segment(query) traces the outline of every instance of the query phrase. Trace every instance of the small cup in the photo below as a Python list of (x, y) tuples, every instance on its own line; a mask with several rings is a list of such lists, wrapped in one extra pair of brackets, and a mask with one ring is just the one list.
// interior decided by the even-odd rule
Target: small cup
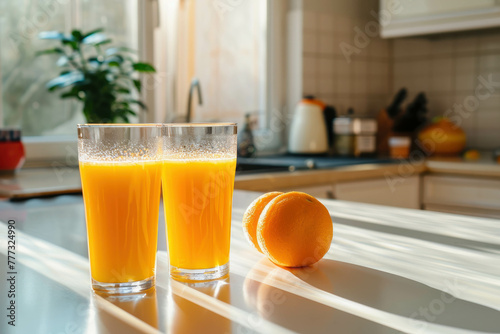
[(405, 159), (409, 157), (411, 141), (409, 137), (391, 137), (389, 138), (389, 142), (390, 152), (391, 158), (400, 159)]
[(131, 124), (124, 125), (92, 124), (90, 125), (78, 125), (78, 146), (80, 170), (87, 225), (89, 257), (93, 289), (107, 294), (128, 293), (135, 293), (151, 288), (155, 283), (155, 274), (157, 243), (157, 231), (161, 186), (161, 125)]
[(25, 152), (24, 147), (21, 141), (21, 130), (15, 129), (0, 129), (0, 155), (3, 159), (0, 159), (0, 174), (13, 174), (17, 170), (21, 168), (24, 163), (25, 159)]
[(170, 274), (172, 278), (185, 281), (204, 281), (221, 278), (229, 273), (229, 258), (232, 198), (233, 194), (237, 149), (236, 123), (209, 123), (207, 124), (168, 124), (164, 125), (163, 164), (162, 183), (170, 266)]

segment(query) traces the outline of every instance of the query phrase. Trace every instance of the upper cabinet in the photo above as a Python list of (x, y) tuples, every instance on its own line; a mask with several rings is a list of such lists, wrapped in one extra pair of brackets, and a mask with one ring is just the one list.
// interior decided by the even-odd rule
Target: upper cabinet
[(417, 0), (380, 0), (380, 7), (379, 20), (382, 27), (380, 35), (384, 38), (389, 38), (433, 34), (469, 30), (497, 27), (500, 27), (500, 0)]

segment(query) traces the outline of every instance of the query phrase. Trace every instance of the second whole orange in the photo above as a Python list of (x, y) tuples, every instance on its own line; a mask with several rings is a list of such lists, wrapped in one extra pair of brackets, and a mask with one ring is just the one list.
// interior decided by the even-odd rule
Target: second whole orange
[(277, 196), (268, 203), (260, 215), (257, 226), (256, 234), (258, 243), (262, 251), (275, 264), (286, 267), (300, 267), (310, 265), (320, 260), (329, 250), (333, 236), (333, 224), (329, 213), (325, 206), (313, 196), (300, 192), (289, 192)]

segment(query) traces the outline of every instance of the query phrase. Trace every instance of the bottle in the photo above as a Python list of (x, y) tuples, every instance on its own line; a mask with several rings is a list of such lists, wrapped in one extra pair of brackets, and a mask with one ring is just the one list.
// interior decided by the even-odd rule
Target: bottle
[(238, 156), (245, 157), (251, 157), (255, 154), (256, 150), (254, 143), (252, 130), (250, 124), (250, 113), (245, 114), (245, 123), (243, 129), (243, 131), (239, 134), (238, 139), (238, 148), (237, 150)]

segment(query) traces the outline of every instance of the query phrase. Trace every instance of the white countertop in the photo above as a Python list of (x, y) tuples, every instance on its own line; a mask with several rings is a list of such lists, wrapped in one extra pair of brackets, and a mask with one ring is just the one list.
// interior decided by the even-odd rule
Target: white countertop
[(500, 332), (500, 221), (496, 220), (329, 200), (323, 201), (331, 213), (334, 229), (332, 245), (325, 258), (312, 267), (296, 269), (284, 269), (274, 265), (249, 245), (243, 235), (241, 220), (245, 207), (260, 194), (235, 190), (233, 207), (230, 273), (229, 279), (195, 286), (174, 281), (168, 278), (168, 256), (165, 251), (164, 222), (161, 216), (159, 226), (159, 246), (156, 289), (143, 294), (119, 298), (94, 295), (90, 289), (83, 204), (80, 196), (63, 196), (47, 199), (33, 199), (23, 202), (0, 202), (0, 255), (5, 261), (7, 249), (6, 224), (10, 218), (16, 221), (18, 248), (16, 256), (18, 317), (15, 330), (7, 325), (4, 314), (0, 326), (2, 333), (57, 333), (71, 330), (76, 333), (103, 331), (109, 333), (289, 333), (293, 332), (306, 333), (481, 333)]
[[(487, 177), (500, 178), (500, 164), (486, 158), (478, 161), (466, 161), (461, 158), (430, 158), (423, 162), (414, 163), (406, 161), (391, 164), (383, 163), (355, 165), (324, 169), (315, 169), (307, 171), (260, 173), (241, 175), (237, 175), (235, 181), (235, 188), (248, 190), (277, 189), (285, 187), (293, 187), (308, 186), (314, 184), (322, 184), (383, 177), (387, 173), (398, 173), (401, 169), (406, 171), (407, 167), (402, 165), (410, 165), (412, 171), (418, 174), (427, 172), (432, 173), (478, 177)], [(13, 175), (0, 175), (0, 197), (13, 198), (26, 198), (50, 195), (77, 193), (81, 192), (80, 176), (77, 167), (56, 167), (46, 168), (24, 169)]]

